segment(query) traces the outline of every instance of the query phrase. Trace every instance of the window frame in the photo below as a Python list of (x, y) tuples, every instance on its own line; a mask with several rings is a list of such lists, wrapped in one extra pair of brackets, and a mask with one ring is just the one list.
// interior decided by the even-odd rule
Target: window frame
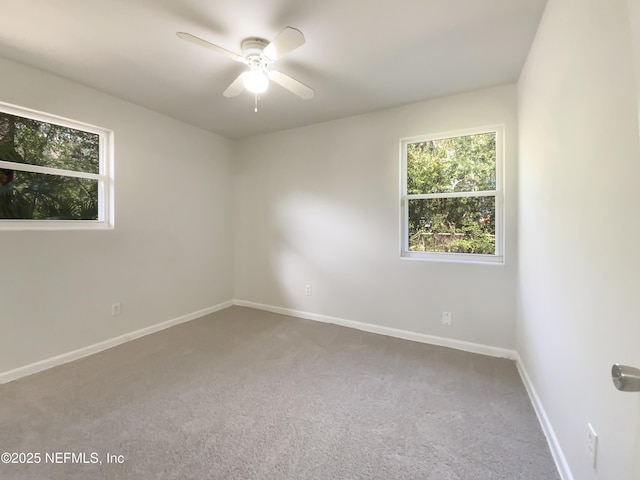
[(101, 230), (114, 228), (114, 164), (113, 160), (114, 142), (114, 134), (111, 130), (59, 116), (11, 104), (0, 101), (0, 112), (26, 118), (70, 128), (98, 135), (99, 145), (98, 174), (5, 161), (0, 159), (0, 168), (7, 168), (19, 171), (48, 174), (97, 180), (98, 184), (98, 220), (52, 220), (30, 219), (0, 219), (0, 231), (5, 230)]
[[(413, 259), (446, 262), (479, 263), (492, 264), (504, 264), (505, 260), (504, 253), (504, 177), (503, 179), (505, 149), (504, 140), (504, 124), (487, 126), (408, 137), (400, 139), (400, 187), (399, 191), (400, 217), (400, 258), (405, 259)], [(494, 132), (496, 147), (496, 190), (469, 192), (458, 192), (419, 194), (407, 194), (408, 181), (407, 162), (407, 146), (410, 144), (442, 139), (474, 135)], [(445, 198), (477, 197), (480, 196), (491, 196), (495, 198), (495, 254), (456, 253), (450, 252), (425, 252), (409, 250), (409, 200), (416, 199)]]

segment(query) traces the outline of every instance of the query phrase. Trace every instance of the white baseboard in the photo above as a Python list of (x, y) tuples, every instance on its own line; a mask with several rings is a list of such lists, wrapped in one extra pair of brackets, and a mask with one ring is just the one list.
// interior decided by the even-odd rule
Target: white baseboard
[(532, 403), (540, 424), (545, 435), (557, 468), (562, 480), (574, 480), (573, 476), (551, 423), (532, 383), (520, 356), (517, 354), (516, 363), (521, 377)]
[(423, 334), (399, 329), (371, 324), (335, 317), (317, 314), (296, 310), (241, 300), (234, 300), (233, 305), (242, 306), (305, 319), (334, 324), (368, 332), (429, 344), (451, 348), (468, 352), (509, 359), (516, 360), (518, 354), (513, 350), (447, 338)]
[(50, 368), (82, 358), (130, 341), (165, 329), (182, 323), (187, 322), (229, 307), (233, 305), (233, 301), (229, 301), (188, 314), (157, 324), (85, 347), (53, 357), (0, 373), (0, 384), (6, 383)]

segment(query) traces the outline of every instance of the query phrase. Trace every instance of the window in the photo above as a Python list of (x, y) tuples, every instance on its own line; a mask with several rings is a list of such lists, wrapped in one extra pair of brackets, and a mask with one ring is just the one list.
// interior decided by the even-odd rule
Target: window
[(10, 105), (0, 103), (0, 229), (41, 229), (106, 228), (113, 226), (111, 155), (112, 132), (99, 128)]
[(502, 178), (502, 127), (484, 129), (405, 139), (401, 141), (402, 182), (401, 187), (402, 248), (401, 255), (405, 257), (460, 261), (502, 262)]

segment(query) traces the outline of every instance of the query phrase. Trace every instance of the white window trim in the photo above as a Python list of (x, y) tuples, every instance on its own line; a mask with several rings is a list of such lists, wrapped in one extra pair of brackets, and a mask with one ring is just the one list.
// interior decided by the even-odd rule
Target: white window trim
[[(400, 186), (399, 190), (400, 218), (400, 258), (405, 259), (450, 262), (493, 264), (503, 265), (505, 261), (504, 250), (504, 180), (503, 176), (504, 168), (504, 125), (492, 125), (483, 127), (445, 132), (404, 138), (400, 140)], [(496, 133), (496, 190), (475, 192), (461, 192), (407, 195), (407, 144), (478, 134), (482, 133)], [(496, 219), (495, 246), (495, 255), (439, 252), (418, 252), (409, 250), (408, 199), (436, 198), (471, 197), (473, 196), (495, 196)]]
[(0, 101), (0, 112), (84, 131), (95, 134), (99, 136), (99, 173), (97, 174), (4, 161), (0, 160), (0, 168), (9, 168), (21, 171), (69, 176), (80, 178), (93, 179), (98, 181), (98, 220), (43, 220), (21, 219), (0, 219), (0, 230), (101, 230), (114, 228), (114, 165), (113, 158), (114, 146), (113, 131), (62, 117), (6, 103)]

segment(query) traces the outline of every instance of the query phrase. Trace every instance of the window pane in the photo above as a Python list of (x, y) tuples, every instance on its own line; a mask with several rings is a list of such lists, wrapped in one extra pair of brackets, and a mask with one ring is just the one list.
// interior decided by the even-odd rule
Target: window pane
[(0, 160), (91, 173), (99, 173), (99, 135), (41, 121), (0, 112)]
[(0, 219), (66, 220), (98, 220), (98, 181), (95, 180), (10, 170), (6, 169), (0, 169)]
[(478, 254), (495, 254), (495, 197), (491, 196), (484, 197), (441, 198), (433, 199), (409, 199), (409, 250), (414, 251), (463, 253)]
[(413, 143), (407, 145), (407, 194), (418, 194), (496, 190), (496, 137), (495, 132), (478, 134)]

